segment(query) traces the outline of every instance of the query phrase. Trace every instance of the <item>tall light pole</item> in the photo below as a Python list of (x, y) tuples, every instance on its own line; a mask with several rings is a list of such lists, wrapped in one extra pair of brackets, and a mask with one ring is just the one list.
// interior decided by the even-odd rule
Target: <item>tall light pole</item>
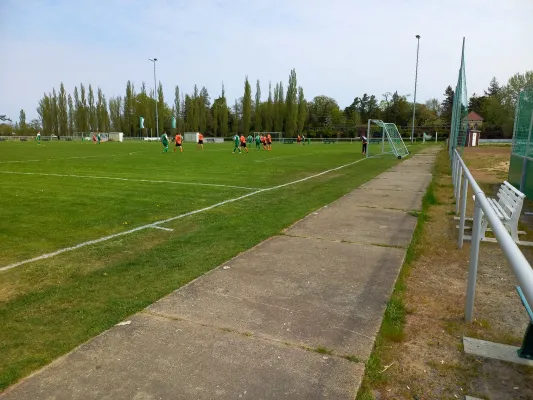
[(416, 103), (417, 83), (418, 66), (419, 50), (419, 43), (420, 35), (416, 35), (417, 41), (417, 54), (416, 59), (415, 80), (414, 96), (413, 107), (412, 128), (411, 136), (411, 140), (412, 144), (414, 140), (415, 120), (415, 117), (416, 113), (415, 108), (416, 110)]
[(156, 64), (157, 58), (150, 58), (149, 60), (153, 62), (154, 68), (154, 97), (156, 108), (156, 136), (159, 137), (158, 122), (158, 104), (157, 93), (156, 74)]

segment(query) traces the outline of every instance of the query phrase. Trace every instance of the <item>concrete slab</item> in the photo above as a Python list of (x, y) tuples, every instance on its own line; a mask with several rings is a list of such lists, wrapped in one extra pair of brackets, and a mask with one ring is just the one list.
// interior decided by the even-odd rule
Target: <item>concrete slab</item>
[(154, 399), (212, 400), (217, 399), (353, 399), (364, 370), (363, 364), (259, 339), (176, 320), (138, 314), (132, 320), (131, 325), (113, 328), (7, 391), (2, 397), (7, 400), (24, 399), (38, 400), (119, 399), (149, 400)]
[(356, 356), (363, 359), (369, 356), (384, 311), (405, 254), (403, 249), (366, 246), (312, 239), (288, 237), (277, 237), (263, 243), (226, 264), (224, 268), (218, 269), (150, 306), (148, 311), (169, 317), (181, 318), (199, 323), (256, 335), (273, 340), (316, 348), (320, 346), (333, 350), (335, 354)]
[(413, 232), (417, 222), (417, 218), (408, 214), (403, 211), (382, 209), (376, 210), (363, 207), (359, 207), (358, 203), (354, 203), (350, 198), (344, 197), (327, 208), (322, 209), (318, 212), (310, 215), (285, 231), (289, 235), (319, 238), (324, 239), (390, 246), (407, 247), (411, 240)]
[(521, 364), (531, 366), (533, 366), (533, 360), (529, 360), (518, 357), (517, 351), (520, 349), (515, 346), (505, 345), (467, 337), (463, 337), (463, 344), (465, 353), (499, 360)]
[(361, 207), (366, 207), (403, 210), (407, 211), (412, 210), (421, 210), (422, 202), (424, 192), (391, 191), (387, 190), (379, 190), (365, 189), (361, 188), (353, 191), (344, 197)]
[(360, 188), (369, 189), (379, 190), (402, 191), (400, 190), (411, 192), (426, 192), (427, 186), (431, 180), (430, 176), (429, 178), (418, 181), (414, 181), (406, 179), (374, 179), (367, 182), (360, 186)]
[(375, 179), (387, 179), (394, 180), (398, 182), (418, 182), (423, 181), (427, 186), (432, 178), (432, 174), (422, 172), (408, 173), (404, 171), (398, 170), (400, 171), (387, 171), (377, 176)]

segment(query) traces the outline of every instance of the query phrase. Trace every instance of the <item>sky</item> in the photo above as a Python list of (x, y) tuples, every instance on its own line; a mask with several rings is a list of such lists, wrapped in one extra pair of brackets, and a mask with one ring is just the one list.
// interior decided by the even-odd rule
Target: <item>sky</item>
[(234, 0), (0, 0), (0, 42), (2, 58), (0, 65), (0, 112), (17, 121), (20, 109), (26, 110), (27, 121), (37, 117), (36, 107), (44, 92), (50, 92), (63, 82), (70, 93), (79, 82), (100, 86), (108, 99), (114, 95), (124, 95), (127, 80), (131, 80), (138, 89), (143, 81), (153, 88), (153, 64), (147, 59), (157, 57), (157, 79), (163, 84), (166, 103), (173, 103), (175, 86), (190, 94), (195, 84), (206, 87), (212, 100), (219, 96), (223, 82), (230, 105), (244, 93), (244, 79), (247, 75), (255, 92), (255, 80), (260, 79), (263, 99), (268, 96), (268, 82), (283, 81), (286, 88), (290, 71), (294, 67), (307, 100), (319, 95), (334, 97), (343, 109), (364, 93), (375, 94), (381, 101), (383, 93), (396, 91), (413, 99), (417, 43), (416, 34), (421, 35), (420, 44), (417, 101), (422, 102), (433, 97), (441, 99), (447, 85), (455, 87), (460, 61), (462, 38), (466, 37), (465, 57), (468, 94), (482, 94), (493, 75), (503, 84), (515, 73), (533, 69), (533, 0)]

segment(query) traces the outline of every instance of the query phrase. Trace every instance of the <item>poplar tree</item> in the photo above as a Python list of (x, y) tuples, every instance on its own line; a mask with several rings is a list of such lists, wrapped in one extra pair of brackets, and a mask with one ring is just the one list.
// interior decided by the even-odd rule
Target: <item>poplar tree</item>
[(88, 124), (87, 101), (86, 96), (85, 86), (84, 88), (83, 83), (81, 83), (80, 86), (80, 98), (81, 96), (80, 103), (80, 128), (82, 132), (87, 132), (89, 131)]
[(102, 115), (102, 128), (101, 128), (103, 132), (110, 132), (110, 119), (108, 110), (107, 101), (105, 95), (102, 95), (102, 111), (101, 109)]
[(68, 117), (69, 135), (73, 135), (75, 127), (75, 118), (73, 101), (72, 97), (69, 93), (68, 96)]
[(306, 120), (307, 120), (307, 106), (302, 86), (298, 87), (298, 121), (297, 128), (299, 133), (303, 133), (304, 128)]
[(274, 120), (273, 124), (274, 128), (274, 131), (278, 132), (282, 132), (283, 128), (284, 105), (284, 101), (283, 86), (282, 82), (278, 82), (274, 90), (274, 102), (273, 106), (274, 110)]
[(272, 131), (273, 123), (273, 104), (272, 93), (271, 84), (269, 81), (269, 92), (268, 99), (264, 107), (264, 119), (265, 131), (268, 132)]
[(81, 117), (81, 103), (77, 86), (74, 89), (74, 117), (75, 123), (74, 123), (77, 132), (83, 132), (82, 128)]
[(254, 124), (254, 130), (257, 132), (261, 132), (262, 128), (261, 103), (261, 91), (259, 78), (256, 83), (255, 105)]
[(298, 105), (297, 100), (297, 82), (295, 69), (292, 69), (290, 73), (285, 105), (286, 116), (285, 125), (285, 130), (286, 134), (290, 137), (294, 136), (297, 126)]
[(58, 130), (60, 136), (64, 136), (68, 135), (68, 118), (67, 97), (63, 82), (62, 84), (61, 82), (60, 87), (58, 101), (58, 124), (59, 128)]
[(26, 123), (26, 115), (24, 110), (22, 109), (21, 108), (19, 115), (19, 129), (24, 132), (27, 126)]
[(93, 132), (98, 131), (97, 114), (95, 105), (95, 101), (94, 94), (91, 84), (89, 84), (88, 91), (88, 118), (90, 130), (91, 131)]
[(251, 121), (251, 106), (252, 101), (251, 86), (246, 75), (245, 80), (244, 96), (242, 102), (242, 119), (243, 133), (245, 136), (249, 134)]
[(220, 120), (220, 132), (222, 137), (223, 137), (227, 136), (229, 131), (228, 120), (229, 111), (227, 103), (227, 100), (225, 96), (225, 91), (224, 84), (222, 84), (222, 91), (221, 96), (222, 100), (221, 109), (219, 110), (221, 115)]
[(53, 88), (53, 94), (50, 96), (51, 98), (52, 122), (52, 130), (55, 134), (59, 133), (58, 104), (58, 99), (57, 94), (55, 90), (55, 88)]
[(239, 108), (237, 99), (236, 98), (234, 107), (233, 126), (233, 132), (234, 130), (237, 135), (239, 131)]
[(130, 136), (134, 130), (135, 123), (134, 118), (134, 95), (134, 87), (132, 82), (128, 80), (127, 83), (125, 96), (123, 100), (123, 127), (125, 135)]
[(180, 132), (181, 132), (182, 127), (181, 122), (181, 107), (180, 90), (178, 85), (176, 85), (175, 90), (175, 98), (174, 103), (176, 122), (176, 127), (179, 133)]

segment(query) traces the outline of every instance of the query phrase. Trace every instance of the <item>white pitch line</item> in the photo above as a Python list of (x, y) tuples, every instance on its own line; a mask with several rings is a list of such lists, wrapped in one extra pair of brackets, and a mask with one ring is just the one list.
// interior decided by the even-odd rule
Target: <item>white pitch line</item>
[(152, 226), (152, 228), (157, 229), (168, 231), (174, 231), (174, 229), (168, 228), (157, 226)]
[(78, 178), (99, 179), (113, 180), (126, 181), (140, 182), (157, 183), (164, 183), (184, 185), (206, 186), (228, 188), (240, 189), (247, 190), (258, 190), (259, 188), (246, 187), (230, 185), (216, 184), (193, 182), (170, 181), (164, 180), (157, 180), (137, 179), (114, 177), (94, 176), (67, 174), (44, 173), (28, 172), (0, 171), (0, 173), (6, 174), (29, 175), (47, 176), (62, 177), (73, 177)]
[(257, 194), (274, 190), (309, 180), (326, 174), (358, 163), (367, 160), (363, 158), (356, 161), (334, 168), (300, 179), (268, 188), (260, 189), (235, 198), (226, 200), (206, 207), (163, 220), (131, 229), (127, 231), (121, 232), (100, 238), (84, 242), (74, 246), (61, 249), (56, 251), (8, 265), (0, 268), (0, 271), (5, 271), (25, 264), (53, 257), (60, 254), (74, 250), (91, 245), (103, 242), (114, 238), (126, 235), (149, 228), (158, 228), (159, 225), (174, 221), (182, 218), (200, 213), (231, 203), (238, 201)]

